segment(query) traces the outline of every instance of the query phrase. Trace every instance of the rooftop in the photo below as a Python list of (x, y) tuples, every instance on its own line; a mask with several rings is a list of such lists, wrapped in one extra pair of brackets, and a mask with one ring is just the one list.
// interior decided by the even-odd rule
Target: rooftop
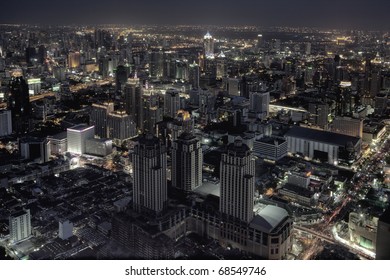
[(256, 214), (253, 219), (251, 223), (251, 227), (267, 232), (270, 232), (286, 219), (288, 216), (289, 218), (288, 212), (284, 209), (276, 206), (270, 205), (268, 205), (256, 212)]
[(345, 146), (348, 142), (352, 142), (355, 146), (360, 140), (359, 138), (331, 132), (313, 129), (297, 126), (293, 126), (285, 135), (286, 137), (290, 136), (292, 137), (301, 138), (314, 141), (319, 142), (341, 146)]

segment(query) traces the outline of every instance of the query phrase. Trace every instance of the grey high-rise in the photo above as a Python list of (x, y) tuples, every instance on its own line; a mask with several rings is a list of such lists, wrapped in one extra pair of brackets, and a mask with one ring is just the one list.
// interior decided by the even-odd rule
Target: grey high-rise
[(177, 140), (173, 142), (172, 157), (172, 186), (176, 188), (181, 189), (185, 191), (189, 191), (193, 190), (198, 187), (202, 184), (202, 171), (203, 157), (201, 145), (200, 141), (196, 137), (196, 136), (190, 133), (184, 132), (179, 136)]
[(222, 153), (220, 175), (221, 190), (220, 203), (220, 212), (234, 218), (238, 219), (243, 222), (250, 223), (253, 217), (254, 198), (255, 178), (255, 163), (248, 145), (243, 144), (241, 140), (237, 140), (233, 143), (228, 145), (226, 152)]
[(167, 182), (166, 178), (167, 170), (167, 156), (166, 147), (161, 143), (159, 139), (151, 134), (146, 134), (148, 135), (141, 136), (138, 142), (134, 148), (134, 152), (132, 155), (134, 178), (133, 202), (134, 210), (141, 212), (145, 212), (153, 215), (157, 215), (165, 209), (167, 202)]

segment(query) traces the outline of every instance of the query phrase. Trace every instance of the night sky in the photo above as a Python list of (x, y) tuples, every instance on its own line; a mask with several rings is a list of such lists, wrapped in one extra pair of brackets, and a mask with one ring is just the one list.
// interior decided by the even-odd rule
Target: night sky
[(59, 1), (54, 0), (0, 0), (0, 23), (74, 23), (78, 24), (99, 23), (148, 24), (191, 24), (242, 25), (273, 26), (300, 26), (349, 28), (353, 27), (373, 29), (390, 29), (390, 21), (388, 20), (390, 12), (390, 0), (384, 0), (284, 0), (226, 0), (222, 1), (204, 0), (189, 1), (185, 0), (68, 0)]

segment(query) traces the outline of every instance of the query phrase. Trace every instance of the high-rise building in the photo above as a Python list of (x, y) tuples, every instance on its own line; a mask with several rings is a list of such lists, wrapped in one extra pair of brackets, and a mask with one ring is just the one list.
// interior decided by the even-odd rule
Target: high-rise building
[(163, 110), (160, 106), (159, 97), (156, 93), (151, 90), (144, 90), (144, 94), (142, 98), (143, 110), (143, 129), (145, 133), (150, 133), (154, 134), (155, 132), (155, 128), (157, 123), (161, 122), (163, 119)]
[(11, 94), (9, 98), (9, 108), (12, 113), (12, 122), (13, 120), (12, 126), (15, 132), (19, 134), (23, 134), (29, 130), (29, 118), (31, 114), (31, 105), (29, 99), (29, 90), (28, 85), (26, 81), (23, 77), (16, 77), (11, 79), (10, 86)]
[(246, 223), (250, 223), (253, 217), (255, 178), (255, 162), (248, 146), (244, 144), (238, 139), (233, 143), (228, 145), (227, 151), (222, 154), (220, 174), (221, 189), (220, 206), (220, 212), (234, 218)]
[(166, 147), (161, 143), (159, 139), (151, 134), (146, 134), (148, 135), (141, 136), (134, 149), (132, 156), (134, 177), (133, 204), (135, 211), (149, 213), (153, 215), (158, 215), (166, 208), (168, 199), (167, 194), (167, 181), (166, 177), (167, 169), (167, 154)]
[(195, 60), (193, 63), (189, 65), (189, 83), (191, 84), (192, 88), (196, 89), (199, 88), (200, 69), (199, 65), (195, 63)]
[(249, 93), (250, 105), (250, 111), (254, 112), (260, 119), (264, 119), (268, 117), (269, 113), (270, 93), (268, 92), (264, 92), (260, 91), (258, 92), (251, 92)]
[(172, 157), (172, 186), (179, 189), (186, 191), (191, 191), (198, 187), (202, 184), (202, 173), (203, 157), (201, 145), (200, 141), (196, 137), (196, 136), (188, 132), (184, 132), (179, 136), (177, 140), (173, 142)]
[(16, 243), (24, 240), (30, 237), (32, 233), (31, 226), (31, 219), (30, 210), (28, 209), (23, 209), (10, 214), (9, 221), (9, 225), (10, 239), (11, 243)]
[(123, 65), (119, 65), (121, 66), (118, 66), (115, 73), (116, 85), (116, 90), (121, 92), (123, 91), (127, 81), (130, 74), (130, 67), (127, 67)]
[(94, 138), (95, 132), (94, 126), (89, 126), (82, 124), (78, 124), (80, 125), (77, 125), (67, 129), (67, 130), (68, 152), (76, 154), (84, 154), (86, 151), (86, 140)]
[(109, 114), (114, 111), (114, 103), (112, 102), (106, 102), (102, 104), (93, 104), (91, 109), (90, 120), (90, 125), (96, 126), (95, 127), (95, 133), (98, 137), (103, 138), (109, 137), (108, 136), (107, 119)]
[(73, 223), (68, 220), (60, 220), (59, 223), (59, 233), (58, 235), (60, 239), (65, 240), (66, 240), (73, 236)]
[(375, 98), (375, 114), (380, 115), (384, 115), (386, 112), (388, 107), (390, 94), (387, 92), (381, 92), (377, 94)]
[(80, 59), (81, 57), (80, 52), (78, 52), (70, 51), (68, 54), (68, 68), (79, 68), (80, 66)]
[(309, 111), (310, 115), (309, 118), (309, 122), (313, 125), (317, 126), (321, 128), (326, 129), (328, 128), (328, 116), (330, 112), (329, 111), (329, 105), (325, 103), (321, 102), (312, 102), (314, 103), (309, 103)]
[(214, 39), (210, 34), (208, 31), (204, 37), (204, 49), (206, 58), (214, 58)]
[(356, 119), (348, 117), (342, 117), (336, 116), (333, 121), (331, 128), (331, 131), (336, 133), (362, 138), (363, 136), (363, 119)]
[(0, 110), (0, 137), (3, 136), (7, 136), (12, 134), (12, 115), (10, 110)]
[(112, 139), (115, 144), (119, 146), (125, 141), (136, 136), (137, 134), (136, 124), (128, 114), (124, 111), (115, 111), (108, 114), (107, 124), (108, 130), (108, 137)]
[(221, 79), (227, 75), (226, 58), (225, 54), (222, 51), (217, 55), (216, 60), (216, 77), (217, 79)]
[(170, 89), (166, 91), (164, 98), (164, 115), (169, 117), (174, 118), (176, 117), (177, 113), (180, 109), (180, 96), (179, 91), (178, 91), (175, 89)]
[(160, 49), (155, 49), (157, 50), (153, 50), (150, 55), (150, 74), (151, 78), (156, 79), (163, 77), (164, 61), (164, 54), (162, 50)]
[(140, 80), (136, 77), (134, 78), (129, 78), (124, 90), (125, 107), (126, 113), (130, 115), (133, 119), (136, 124), (138, 129), (143, 129), (143, 106), (142, 101), (143, 89), (140, 83)]
[(26, 50), (26, 61), (28, 65), (32, 65), (37, 57), (36, 48), (34, 47), (27, 47)]
[(47, 56), (47, 51), (45, 46), (44, 45), (40, 45), (38, 49), (38, 62), (41, 64), (45, 63)]

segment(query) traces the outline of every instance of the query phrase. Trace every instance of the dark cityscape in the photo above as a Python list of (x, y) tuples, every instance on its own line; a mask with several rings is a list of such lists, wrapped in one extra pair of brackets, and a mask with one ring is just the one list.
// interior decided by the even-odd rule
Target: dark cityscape
[(369, 11), (365, 1), (346, 1), (337, 4), (330, 1), (313, 6), (309, 0), (282, 1), (278, 4), (244, 1), (242, 7), (232, 1), (208, 3), (202, 0), (195, 4), (170, 0), (163, 4), (113, 0), (110, 5), (100, 1), (70, 2), (62, 7), (41, 0), (39, 5), (21, 0), (22, 12), (9, 1), (0, 5), (0, 260), (390, 260), (390, 36), (387, 16), (389, 2), (373, 0)]

